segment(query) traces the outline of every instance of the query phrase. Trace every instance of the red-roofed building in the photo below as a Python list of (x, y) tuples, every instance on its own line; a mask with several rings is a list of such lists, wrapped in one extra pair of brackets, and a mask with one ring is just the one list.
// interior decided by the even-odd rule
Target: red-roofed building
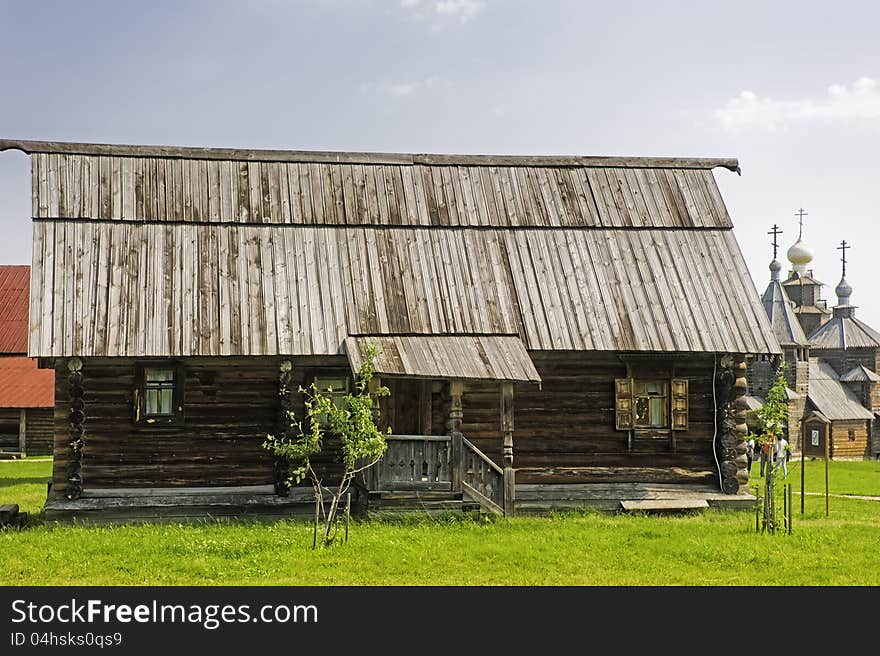
[(52, 370), (39, 370), (35, 359), (27, 357), (30, 266), (25, 265), (0, 265), (0, 452), (8, 452), (35, 455), (52, 453), (53, 433), (54, 377)]

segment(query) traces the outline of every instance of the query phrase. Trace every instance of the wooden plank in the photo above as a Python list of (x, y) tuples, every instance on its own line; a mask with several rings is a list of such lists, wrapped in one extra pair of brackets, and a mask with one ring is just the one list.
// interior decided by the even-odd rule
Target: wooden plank
[(396, 164), (400, 165), (415, 164), (446, 166), (546, 166), (623, 167), (706, 169), (722, 167), (739, 172), (738, 160), (731, 158), (635, 157), (574, 156), (512, 156), (424, 154), (300, 151), (180, 147), (145, 145), (90, 144), (82, 143), (0, 139), (0, 150), (17, 149), (27, 153), (56, 153), (123, 156), (256, 161), (320, 162)]
[(621, 500), (620, 503), (622, 509), (627, 512), (671, 512), (704, 509), (708, 509), (709, 505), (705, 499), (653, 499), (649, 500)]

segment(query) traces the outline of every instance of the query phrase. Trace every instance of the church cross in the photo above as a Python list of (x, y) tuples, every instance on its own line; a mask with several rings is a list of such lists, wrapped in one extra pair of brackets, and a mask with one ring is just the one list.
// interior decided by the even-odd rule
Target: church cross
[(773, 240), (772, 244), (773, 248), (773, 259), (776, 260), (777, 256), (778, 243), (777, 242), (777, 236), (783, 233), (783, 231), (779, 230), (777, 225), (775, 223), (772, 230), (766, 234), (773, 234)]
[(794, 215), (799, 217), (799, 239), (803, 238), (802, 237), (803, 221), (803, 217), (809, 214), (802, 209), (804, 208), (800, 208)]
[(841, 259), (842, 263), (842, 277), (846, 278), (845, 277), (846, 271), (846, 250), (851, 248), (844, 239), (841, 243), (841, 246), (837, 247), (837, 250), (842, 250), (842, 255)]

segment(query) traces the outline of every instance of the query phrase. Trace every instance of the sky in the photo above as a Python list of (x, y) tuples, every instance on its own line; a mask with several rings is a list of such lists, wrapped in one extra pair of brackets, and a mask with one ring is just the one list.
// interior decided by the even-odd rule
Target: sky
[[(759, 293), (769, 281), (770, 228), (780, 225), (782, 254), (798, 237), (797, 209), (804, 208), (804, 239), (817, 253), (812, 266), (831, 307), (840, 273), (839, 241), (849, 242), (847, 272), (858, 317), (880, 330), (880, 279), (873, 264), (880, 249), (880, 210), (877, 205), (880, 141), (880, 2), (767, 2), (483, 0), (318, 0), (47, 2), (0, 1), (0, 138), (188, 146), (435, 153), (737, 157), (743, 176), (719, 168), (714, 172), (735, 226), (734, 230)], [(31, 243), (29, 158), (18, 152), (0, 153), (0, 263), (29, 263)]]

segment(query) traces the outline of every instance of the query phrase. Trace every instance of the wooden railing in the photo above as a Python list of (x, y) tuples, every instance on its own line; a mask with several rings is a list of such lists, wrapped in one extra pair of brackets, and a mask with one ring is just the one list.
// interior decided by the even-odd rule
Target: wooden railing
[(461, 482), (462, 492), (479, 503), (483, 509), (498, 514), (504, 515), (504, 471), (468, 440), (462, 437), (461, 470)]
[(386, 453), (380, 462), (373, 468), (374, 476), (371, 486), (373, 490), (431, 490), (448, 491), (452, 489), (451, 465), (451, 436), (415, 435), (390, 435), (386, 438), (388, 446)]

